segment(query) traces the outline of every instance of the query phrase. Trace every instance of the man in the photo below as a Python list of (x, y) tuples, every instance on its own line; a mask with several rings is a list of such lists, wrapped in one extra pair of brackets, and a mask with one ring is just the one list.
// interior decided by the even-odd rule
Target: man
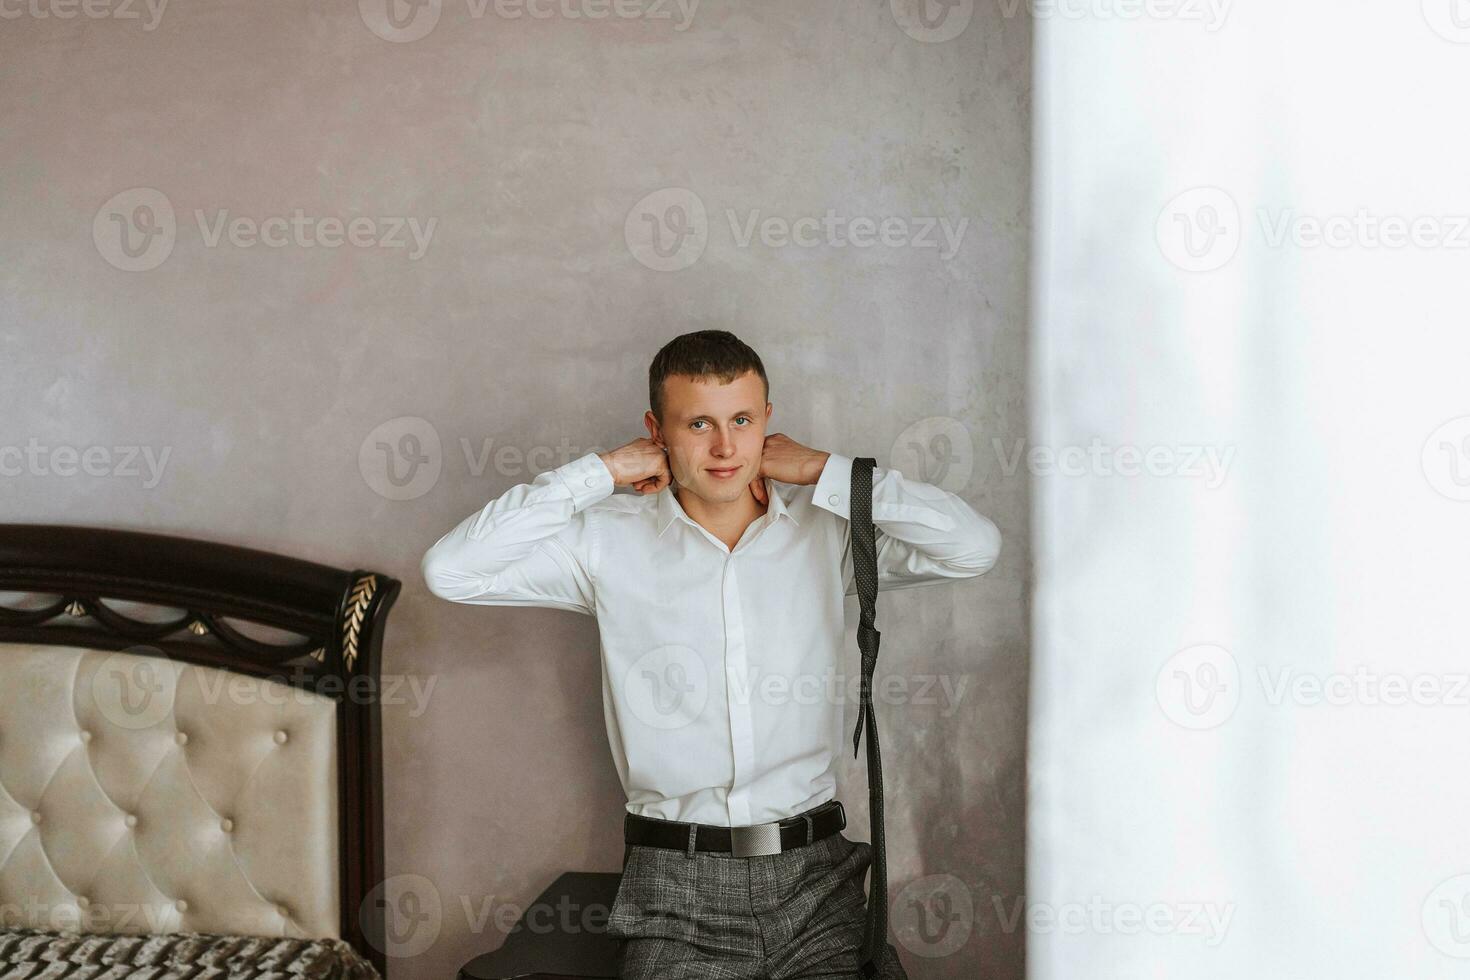
[[(680, 335), (659, 351), (649, 370), (648, 435), (609, 452), (590, 453), (506, 491), (446, 534), (425, 554), (421, 569), (432, 593), (456, 602), (553, 607), (594, 615), (599, 625), (606, 731), (627, 800), (623, 880), (609, 918), (609, 934), (622, 939), (620, 969), (625, 979), (857, 977), (871, 845), (847, 839), (835, 785), (844, 742), (843, 707), (861, 660), (844, 640), (843, 596), (856, 595), (847, 527), (852, 458), (807, 447), (766, 429), (772, 412), (767, 377), (757, 354), (727, 331), (708, 330)], [(997, 527), (954, 494), (877, 466), (871, 493), (881, 591), (978, 576), (995, 564), (1002, 544)]]

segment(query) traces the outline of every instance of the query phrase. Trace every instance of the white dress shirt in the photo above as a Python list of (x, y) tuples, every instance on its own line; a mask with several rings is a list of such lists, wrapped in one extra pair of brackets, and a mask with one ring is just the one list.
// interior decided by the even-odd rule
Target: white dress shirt
[[(746, 528), (733, 550), (685, 514), (670, 486), (652, 495), (615, 493), (612, 475), (597, 453), (589, 453), (504, 492), (454, 527), (427, 551), (420, 566), (430, 592), (448, 600), (482, 605), (543, 606), (593, 615), (600, 633), (605, 723), (615, 763), (632, 814), (736, 827), (783, 819), (835, 797), (838, 753), (851, 750), (851, 733), (843, 731), (843, 704), (856, 699), (861, 655), (845, 638), (843, 597), (855, 594), (848, 528), (851, 458), (831, 453), (815, 485), (791, 485), (767, 479), (768, 511)], [(997, 526), (953, 493), (875, 466), (872, 509), (881, 592), (980, 575), (996, 563), (1002, 542)]]

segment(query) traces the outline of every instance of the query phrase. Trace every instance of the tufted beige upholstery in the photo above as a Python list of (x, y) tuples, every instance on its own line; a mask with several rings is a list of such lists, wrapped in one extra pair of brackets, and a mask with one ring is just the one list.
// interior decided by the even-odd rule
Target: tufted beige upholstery
[(73, 647), (0, 643), (0, 926), (106, 933), (196, 932), (289, 937), (339, 937), (338, 846), (335, 702), (276, 682), (174, 661), (155, 652), (112, 652)]

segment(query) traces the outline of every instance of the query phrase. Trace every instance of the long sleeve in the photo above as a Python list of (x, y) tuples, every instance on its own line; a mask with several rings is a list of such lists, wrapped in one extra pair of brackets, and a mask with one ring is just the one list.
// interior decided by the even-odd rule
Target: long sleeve
[(597, 453), (590, 453), (540, 474), (530, 483), (514, 486), (459, 523), (436, 542), (421, 559), (421, 573), (432, 594), (451, 601), (487, 605), (542, 606), (595, 615), (593, 572), (596, 566), (596, 528), (586, 509), (614, 492), (614, 478)]
[[(993, 567), (999, 557), (1002, 542), (998, 527), (955, 494), (925, 482), (907, 479), (898, 470), (874, 466), (872, 515), (875, 532), (880, 592), (978, 576)], [(813, 503), (848, 521), (852, 458), (831, 453), (814, 488)], [(843, 554), (844, 594), (856, 595), (849, 535), (845, 535)]]

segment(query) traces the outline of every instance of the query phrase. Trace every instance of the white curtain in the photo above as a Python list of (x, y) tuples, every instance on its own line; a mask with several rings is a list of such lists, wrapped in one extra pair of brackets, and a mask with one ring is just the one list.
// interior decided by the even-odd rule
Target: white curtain
[(1241, 0), (1235, 3), (1083, 1), (1034, 5), (1037, 38), (1031, 457), (1037, 504), (1027, 903), (1028, 971), (1033, 980), (1461, 977), (1470, 975), (1470, 289), (1470, 8), (1463, 0)]

